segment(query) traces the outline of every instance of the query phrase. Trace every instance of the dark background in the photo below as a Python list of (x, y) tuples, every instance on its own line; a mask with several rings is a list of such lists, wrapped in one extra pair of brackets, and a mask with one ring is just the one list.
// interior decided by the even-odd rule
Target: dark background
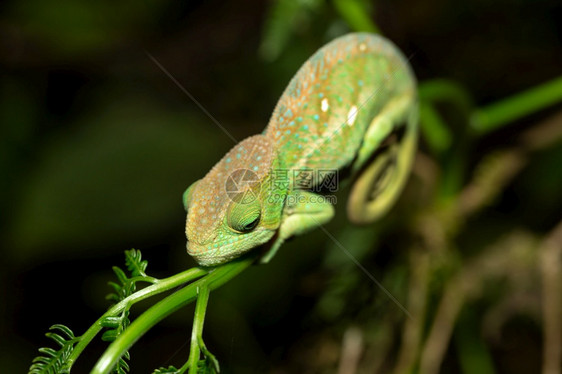
[[(271, 15), (272, 1), (148, 1), (138, 2), (30, 0), (5, 2), (1, 5), (0, 84), (0, 243), (1, 249), (0, 372), (21, 373), (28, 368), (39, 347), (51, 344), (43, 335), (53, 323), (64, 323), (80, 335), (107, 307), (108, 281), (113, 279), (111, 265), (123, 265), (123, 250), (137, 247), (149, 261), (148, 274), (163, 278), (195, 265), (185, 252), (184, 218), (181, 196), (185, 188), (205, 174), (233, 143), (147, 56), (152, 55), (238, 140), (262, 131), (280, 94), (296, 70), (316, 49), (335, 37), (352, 30), (330, 1), (315, 1), (294, 20)], [(353, 265), (342, 266), (345, 277), (329, 264), (348, 261), (321, 231), (289, 242), (270, 265), (251, 268), (211, 296), (205, 333), (207, 343), (227, 373), (335, 372), (342, 334), (349, 325), (366, 320), (381, 322), (387, 310), (400, 314), (400, 310)], [(420, 81), (435, 78), (455, 79), (471, 94), (476, 105), (484, 105), (555, 78), (562, 72), (562, 7), (559, 1), (429, 1), (365, 1), (368, 17), (411, 58), (411, 64)], [(463, 260), (487, 242), (510, 227), (524, 228), (540, 238), (560, 220), (562, 147), (559, 142), (531, 158), (530, 165), (499, 197), (482, 216), (482, 225), (463, 234), (469, 243), (460, 256)], [(404, 297), (408, 274), (407, 229), (400, 221), (410, 205), (419, 206), (412, 194), (403, 198), (390, 223), (352, 232), (345, 222), (343, 204), (338, 204), (338, 219), (328, 227), (336, 233), (342, 226), (374, 254), (366, 257), (364, 265), (389, 288)], [(192, 307), (171, 316), (132, 348), (132, 373), (148, 373), (159, 366), (182, 365), (188, 354)], [(497, 373), (535, 373), (540, 369), (542, 336), (540, 320), (522, 313), (509, 320), (502, 339), (489, 345)], [(486, 153), (513, 144), (517, 135), (561, 110), (560, 103), (473, 142), (464, 159), (470, 170)], [(81, 357), (74, 372), (85, 373), (105, 346), (99, 340)], [(289, 35), (287, 42), (267, 36), (265, 30), (274, 21)], [(446, 372), (460, 371), (458, 353), (453, 349), (445, 358)], [(449, 121), (455, 139), (463, 137), (461, 121)], [(326, 291), (345, 288), (347, 297), (326, 299)], [(421, 149), (441, 165), (447, 155), (432, 155), (422, 139)], [(364, 286), (344, 286), (349, 279)], [(366, 335), (380, 330), (375, 323)], [(474, 308), (485, 309), (489, 299)]]

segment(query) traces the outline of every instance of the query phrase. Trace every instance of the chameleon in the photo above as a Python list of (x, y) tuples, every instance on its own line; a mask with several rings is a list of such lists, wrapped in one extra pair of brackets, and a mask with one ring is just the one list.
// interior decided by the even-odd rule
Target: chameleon
[[(352, 182), (346, 208), (348, 218), (352, 223), (365, 224), (375, 221), (391, 208), (407, 181), (416, 150), (418, 133), (418, 104), (416, 79), (407, 59), (393, 43), (381, 36), (368, 33), (351, 33), (335, 39), (321, 48), (306, 61), (291, 80), (277, 103), (267, 126), (261, 134), (250, 136), (236, 145), (202, 178), (191, 184), (182, 195), (187, 215), (186, 223), (187, 251), (201, 266), (216, 266), (230, 261), (258, 247), (264, 248), (259, 262), (268, 263), (287, 239), (310, 231), (330, 221), (335, 213), (334, 205), (322, 192), (322, 186), (337, 174), (347, 176)], [(301, 173), (309, 173), (305, 187), (297, 179)]]

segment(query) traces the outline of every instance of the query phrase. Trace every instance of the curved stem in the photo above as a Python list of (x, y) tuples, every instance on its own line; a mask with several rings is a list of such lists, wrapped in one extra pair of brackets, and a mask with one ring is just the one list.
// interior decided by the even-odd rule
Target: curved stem
[(449, 149), (452, 143), (452, 136), (441, 116), (430, 102), (424, 101), (420, 103), (420, 120), (421, 130), (429, 147), (436, 153), (441, 153)]
[(468, 116), (473, 107), (473, 102), (469, 93), (459, 84), (451, 80), (445, 79), (435, 79), (420, 83), (418, 88), (420, 100), (420, 113), (421, 129), (426, 140), (431, 149), (437, 153), (442, 153), (450, 149), (453, 143), (453, 136), (451, 131), (435, 107), (436, 104), (445, 103), (452, 105), (462, 114)]
[(471, 95), (467, 92), (463, 86), (454, 81), (446, 79), (435, 79), (426, 81), (420, 83), (418, 89), (420, 100), (434, 103), (439, 102), (444, 102), (453, 104), (464, 114), (468, 114), (473, 106)]
[(115, 316), (122, 312), (125, 308), (150, 297), (169, 290), (182, 285), (200, 277), (208, 273), (208, 270), (201, 268), (193, 268), (165, 279), (159, 280), (155, 283), (138, 291), (114, 305), (105, 313), (80, 337), (80, 341), (75, 347), (67, 362), (67, 369), (69, 369), (86, 347), (100, 331), (103, 327), (101, 321), (107, 317)]
[(219, 287), (234, 277), (252, 264), (255, 258), (255, 254), (231, 262), (211, 270), (209, 274), (169, 296), (150, 308), (142, 314), (135, 320), (131, 324), (106, 350), (97, 362), (90, 374), (108, 374), (122, 355), (145, 333), (156, 324), (167, 316), (193, 301), (197, 296), (197, 289), (205, 286), (212, 290)]
[(562, 76), (548, 82), (520, 93), (494, 103), (482, 108), (475, 110), (471, 117), (471, 126), (478, 134), (484, 134), (539, 110), (543, 109), (562, 100)]

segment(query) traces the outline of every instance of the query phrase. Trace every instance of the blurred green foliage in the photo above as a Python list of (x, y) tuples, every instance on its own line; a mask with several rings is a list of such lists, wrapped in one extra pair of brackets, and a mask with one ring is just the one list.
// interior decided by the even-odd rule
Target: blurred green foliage
[[(561, 111), (557, 90), (548, 96), (555, 105), (520, 119), (529, 99), (524, 96), (507, 125), (478, 136), (470, 128), (473, 110), (544, 84), (557, 85), (562, 57), (561, 5), (549, 0), (428, 2), (396, 1), (214, 1), (160, 2), (10, 1), (3, 5), (0, 25), (3, 35), (0, 47), (0, 244), (4, 258), (0, 263), (1, 299), (5, 301), (0, 311), (0, 361), (3, 372), (24, 372), (44, 340), (43, 332), (59, 321), (78, 331), (96, 319), (109, 305), (102, 302), (111, 265), (119, 262), (123, 248), (140, 247), (156, 274), (170, 275), (194, 265), (186, 255), (181, 195), (186, 186), (206, 173), (231, 145), (230, 140), (145, 56), (144, 49), (154, 55), (238, 140), (262, 130), (285, 84), (307, 58), (326, 41), (351, 30), (373, 30), (373, 25), (405, 51), (420, 81), (424, 134), (414, 175), (401, 201), (389, 216), (374, 226), (358, 228), (347, 225), (343, 208), (328, 229), (414, 317), (412, 321), (320, 231), (288, 243), (270, 265), (250, 269), (211, 296), (205, 330), (207, 344), (218, 357), (225, 372), (335, 372), (349, 352), (360, 353), (355, 372), (430, 372), (497, 373), (537, 373), (554, 360), (561, 339), (553, 338), (560, 315), (560, 233), (562, 176)], [(169, 351), (187, 342), (192, 312), (173, 315), (131, 350), (131, 372), (182, 363), (190, 348)], [(84, 373), (95, 359), (101, 343), (75, 369)], [(345, 203), (346, 190), (338, 197)]]

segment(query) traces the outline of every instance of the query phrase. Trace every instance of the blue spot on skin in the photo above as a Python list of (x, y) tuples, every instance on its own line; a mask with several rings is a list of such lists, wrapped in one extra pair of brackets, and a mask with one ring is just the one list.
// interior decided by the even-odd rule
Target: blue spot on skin
[(241, 154), (239, 152), (236, 156), (237, 159), (240, 159), (241, 158)]
[(309, 128), (309, 126), (308, 125), (304, 125), (303, 128), (303, 130), (308, 130)]
[(231, 158), (229, 156), (226, 160), (227, 163), (230, 163), (231, 162)]
[(289, 117), (293, 117), (291, 116), (293, 115), (291, 110), (289, 109), (288, 109), (285, 114), (285, 116)]
[(292, 132), (290, 130), (286, 130), (286, 134), (288, 135)]
[(299, 135), (297, 132), (294, 136), (296, 137), (294, 138), (298, 138), (299, 136)]
[(313, 117), (314, 120), (318, 120), (319, 119), (319, 115), (315, 114)]
[(257, 171), (259, 169), (258, 166), (254, 166), (253, 169), (255, 171)]
[(280, 130), (279, 132), (278, 130), (276, 133), (276, 136), (280, 136), (281, 134)]
[(289, 126), (294, 126), (295, 122), (293, 121), (292, 120), (289, 124)]
[(318, 96), (319, 98), (323, 98), (324, 94), (323, 93), (319, 93)]
[(285, 119), (281, 116), (280, 118), (279, 116), (279, 122), (283, 122), (284, 120)]
[(297, 149), (302, 149), (302, 145), (300, 144), (299, 143), (297, 147), (299, 148)]
[(359, 80), (358, 83), (359, 86), (363, 86), (364, 82), (361, 80)]
[(261, 160), (262, 156), (257, 155), (259, 156), (256, 157), (256, 160), (259, 160), (257, 161)]
[(302, 117), (298, 117), (297, 120), (298, 122), (302, 122), (303, 118)]
[(328, 127), (328, 123), (326, 122), (322, 125), (327, 128)]

